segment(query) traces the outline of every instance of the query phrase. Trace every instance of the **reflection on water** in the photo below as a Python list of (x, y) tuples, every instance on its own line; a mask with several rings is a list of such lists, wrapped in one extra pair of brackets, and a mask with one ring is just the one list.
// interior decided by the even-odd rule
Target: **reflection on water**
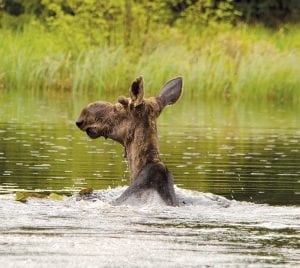
[[(241, 129), (220, 127), (216, 128), (187, 125), (173, 128), (163, 123), (160, 127), (160, 147), (162, 158), (174, 175), (176, 184), (182, 187), (195, 190), (219, 194), (233, 199), (276, 204), (299, 204), (300, 192), (299, 186), (300, 174), (300, 130), (294, 129)], [(53, 124), (46, 127), (14, 124), (1, 124), (1, 147), (0, 151), (1, 165), (0, 176), (1, 184), (0, 188), (1, 192), (9, 192), (17, 189), (72, 192), (84, 187), (92, 187), (96, 189), (103, 189), (120, 185), (128, 184), (128, 176), (126, 163), (122, 158), (122, 148), (116, 143), (102, 139), (96, 140), (89, 140), (84, 133), (78, 131), (71, 124), (65, 126)]]
[(213, 128), (197, 128), (193, 126), (188, 128), (184, 128), (181, 133), (168, 133), (165, 138), (169, 146), (164, 150), (171, 152), (169, 155), (165, 156), (166, 159), (175, 159), (168, 165), (175, 171), (176, 183), (186, 188), (193, 189), (220, 194), (239, 200), (250, 200), (275, 204), (300, 204), (299, 186), (300, 170), (300, 147), (299, 143), (300, 139), (300, 131), (293, 129), (259, 129), (255, 128), (246, 130), (246, 135), (243, 129)]
[[(297, 107), (286, 110), (275, 108), (248, 109), (250, 107), (189, 104), (183, 103), (165, 110), (159, 121), (160, 150), (162, 159), (173, 173), (177, 187), (176, 192), (181, 201), (182, 206), (175, 208), (163, 206), (155, 197), (142, 205), (115, 207), (108, 202), (121, 194), (129, 182), (126, 162), (122, 158), (122, 148), (114, 142), (102, 139), (90, 140), (74, 126), (74, 120), (83, 105), (60, 101), (26, 102), (22, 100), (18, 103), (0, 100), (1, 107), (0, 114), (0, 263), (8, 267), (22, 266), (39, 267), (48, 267), (59, 264), (74, 267), (116, 266), (137, 267), (223, 265), (279, 266), (299, 264), (300, 200), (300, 127)], [(61, 192), (70, 196), (62, 201), (30, 199), (26, 204), (14, 201), (13, 191)], [(98, 190), (94, 199), (78, 201), (75, 192), (88, 186)]]

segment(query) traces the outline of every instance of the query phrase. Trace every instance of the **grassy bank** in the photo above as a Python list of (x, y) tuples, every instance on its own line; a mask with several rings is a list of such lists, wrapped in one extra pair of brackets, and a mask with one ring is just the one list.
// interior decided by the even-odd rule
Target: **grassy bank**
[(157, 91), (165, 81), (175, 76), (180, 75), (184, 77), (186, 97), (208, 99), (228, 99), (246, 101), (255, 101), (298, 102), (300, 98), (300, 29), (295, 26), (286, 27), (273, 31), (258, 26), (252, 27), (241, 25), (235, 28), (224, 28), (219, 30), (205, 29), (201, 31), (193, 29), (163, 28), (153, 32), (148, 32), (146, 40), (141, 40), (141, 44), (130, 47), (110, 46), (81, 45), (72, 40), (72, 33), (67, 36), (60, 32), (48, 31), (37, 25), (29, 25), (22, 31), (17, 32), (0, 28), (0, 89), (5, 90), (27, 92), (34, 95), (41, 94), (45, 95), (63, 92), (69, 92), (75, 96), (79, 96), (83, 94), (125, 94), (133, 77), (141, 74), (145, 77), (148, 95)]

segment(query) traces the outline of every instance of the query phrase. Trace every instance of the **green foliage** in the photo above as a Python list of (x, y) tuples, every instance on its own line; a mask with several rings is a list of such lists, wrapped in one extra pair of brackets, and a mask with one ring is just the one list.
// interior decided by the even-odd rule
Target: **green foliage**
[(216, 1), (212, 0), (197, 0), (194, 4), (189, 6), (182, 14), (181, 21), (180, 19), (181, 24), (186, 25), (195, 25), (196, 27), (203, 26), (216, 26), (218, 23), (223, 22), (227, 23), (232, 26), (236, 21), (239, 15), (240, 17), (240, 12), (234, 9), (233, 0)]
[(229, 22), (241, 21), (246, 21), (247, 23), (260, 22), (270, 26), (278, 26), (278, 23), (293, 21), (299, 21), (300, 13), (300, 2), (297, 0), (168, 0), (164, 1), (158, 0), (87, 0), (56, 0), (52, 1), (46, 0), (0, 0), (0, 6), (5, 14), (17, 17), (24, 17), (24, 15), (35, 15), (38, 19), (47, 23), (53, 24), (66, 23), (74, 17), (78, 20), (86, 20), (86, 23), (82, 22), (78, 22), (85, 27), (88, 25), (97, 26), (101, 25), (100, 29), (107, 28), (104, 33), (111, 33), (108, 28), (118, 26), (126, 28), (125, 34), (128, 29), (135, 28), (137, 21), (139, 26), (148, 27), (153, 23), (173, 25), (176, 21), (184, 19), (190, 20), (194, 23), (207, 24), (222, 20)]
[(278, 24), (282, 24), (284, 22), (299, 22), (300, 14), (300, 1), (296, 0), (250, 0), (252, 1), (246, 0), (240, 0), (238, 1), (234, 1), (234, 5), (235, 9), (240, 11), (242, 15), (242, 19), (248, 23), (258, 22), (262, 22), (266, 25), (271, 26), (278, 26)]
[[(299, 100), (299, 93), (299, 44), (300, 32), (296, 25), (282, 25), (276, 30), (269, 30), (258, 25), (250, 27), (239, 22), (240, 18), (246, 18), (245, 5), (250, 1), (218, 0), (170, 0), (166, 1), (154, 0), (150, 1), (142, 0), (80, 0), (37, 0), (33, 1), (17, 0), (10, 1), (2, 0), (2, 12), (0, 12), (0, 37), (1, 41), (0, 56), (0, 89), (27, 91), (33, 94), (53, 94), (71, 92), (74, 96), (85, 95), (95, 92), (99, 94), (109, 94), (113, 91), (127, 90), (128, 84), (136, 75), (144, 74), (150, 93), (155, 92), (164, 82), (173, 76), (181, 75), (185, 76), (185, 85), (191, 90), (185, 93), (191, 97), (235, 99), (251, 100), (264, 98), (278, 101)], [(293, 1), (288, 1), (284, 4), (279, 0), (259, 2), (251, 1), (257, 8), (266, 10), (274, 6), (278, 9), (282, 4), (286, 8), (295, 5)]]
[[(56, 1), (45, 0), (35, 1), (35, 4), (30, 5), (22, 0), (15, 0), (27, 11), (22, 15), (15, 17), (5, 14), (1, 21), (5, 28), (10, 28), (21, 30), (28, 25), (43, 27), (47, 31), (51, 31), (63, 35), (65, 42), (72, 43), (74, 49), (78, 51), (84, 47), (89, 46), (123, 46), (132, 47), (140, 49), (142, 53), (145, 49), (149, 49), (148, 43), (154, 38), (153, 33), (159, 29), (163, 28), (167, 32), (171, 24), (176, 25), (184, 30), (191, 27), (198, 31), (202, 31), (208, 26), (211, 28), (220, 28), (220, 23), (225, 26), (229, 26), (233, 24), (239, 14), (233, 9), (232, 0), (225, 0), (217, 2), (211, 0), (187, 1), (187, 7), (181, 10), (179, 15), (176, 20), (172, 7), (180, 2), (179, 0), (166, 1), (154, 0), (150, 1), (142, 0), (109, 0), (105, 1), (87, 0), (83, 1), (75, 0), (54, 0)], [(37, 14), (36, 18), (27, 14)], [(38, 7), (37, 2), (41, 5)]]
[(299, 47), (300, 32), (297, 26), (285, 27), (275, 32), (267, 30), (262, 27), (249, 27), (241, 25), (235, 28), (219, 28), (223, 30), (207, 29), (201, 32), (178, 28), (162, 28), (155, 31), (149, 31), (147, 41), (141, 53), (140, 47), (110, 46), (95, 46), (91, 44), (84, 46), (77, 44), (78, 40), (70, 35), (70, 40), (66, 40), (65, 34), (57, 31), (49, 32), (42, 27), (34, 25), (26, 27), (22, 32), (15, 32), (8, 30), (0, 30), (0, 36), (2, 43), (0, 54), (0, 88), (10, 90), (27, 91), (34, 95), (39, 94), (64, 94), (69, 92), (76, 98), (91, 94), (97, 96), (103, 94), (107, 95), (126, 94), (130, 82), (135, 76), (143, 74), (145, 78), (148, 96), (156, 93), (165, 81), (177, 75), (183, 75), (185, 83), (185, 98), (200, 98), (209, 99), (213, 98), (252, 101), (269, 100), (279, 102), (299, 101), (300, 97), (299, 77), (300, 45)]
[(70, 32), (71, 32), (76, 41), (81, 44), (92, 44), (97, 45), (106, 42), (109, 44), (115, 44), (119, 41), (115, 39), (114, 31), (122, 32), (122, 17), (121, 15), (123, 12), (121, 3), (124, 2), (120, 0), (108, 1), (84, 0), (85, 1), (71, 0), (55, 0), (57, 1), (42, 0), (44, 7), (44, 16), (49, 27), (61, 31), (66, 34), (65, 37), (68, 38)]

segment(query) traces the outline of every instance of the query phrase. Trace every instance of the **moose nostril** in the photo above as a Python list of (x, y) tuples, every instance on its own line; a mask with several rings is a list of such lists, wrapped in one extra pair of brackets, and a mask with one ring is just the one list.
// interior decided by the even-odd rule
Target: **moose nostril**
[(79, 127), (80, 128), (83, 124), (83, 120), (77, 120), (76, 123), (77, 127)]

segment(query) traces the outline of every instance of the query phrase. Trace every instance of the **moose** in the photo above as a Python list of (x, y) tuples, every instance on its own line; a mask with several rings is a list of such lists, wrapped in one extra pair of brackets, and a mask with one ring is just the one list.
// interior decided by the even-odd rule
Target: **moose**
[(157, 119), (164, 108), (168, 105), (175, 104), (182, 94), (183, 80), (180, 76), (167, 82), (162, 88), (157, 97), (144, 98), (144, 80), (141, 75), (133, 81), (129, 90), (131, 94), (129, 98), (122, 96), (118, 97), (118, 102), (114, 104), (107, 102), (99, 101), (88, 104), (82, 111), (76, 123), (77, 126), (80, 130), (85, 131), (90, 138), (95, 139), (99, 137), (109, 138), (121, 144), (124, 148), (124, 155), (127, 159), (130, 173), (131, 184), (123, 193), (120, 197), (115, 200), (114, 204), (121, 204), (129, 198), (134, 197), (139, 198), (146, 190), (155, 190), (166, 204), (172, 206), (177, 206), (178, 204), (174, 189), (173, 177), (166, 167), (161, 161), (159, 155), (159, 148), (157, 130)]

